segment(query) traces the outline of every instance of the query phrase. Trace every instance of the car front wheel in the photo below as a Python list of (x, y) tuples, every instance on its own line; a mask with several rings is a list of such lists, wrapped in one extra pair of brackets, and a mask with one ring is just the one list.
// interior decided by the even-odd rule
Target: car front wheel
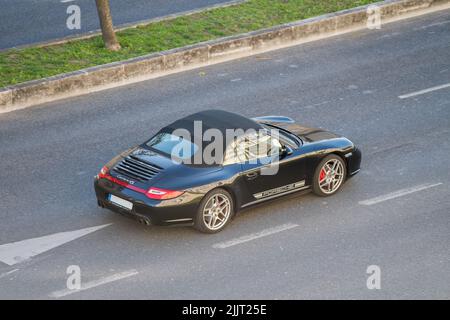
[(205, 233), (215, 233), (221, 231), (227, 224), (231, 218), (234, 211), (234, 204), (233, 199), (229, 192), (223, 189), (215, 189), (204, 197), (199, 207), (194, 224), (196, 229)]
[(324, 158), (319, 164), (316, 169), (313, 182), (313, 190), (316, 195), (323, 196), (329, 196), (334, 194), (340, 189), (343, 184), (345, 180), (346, 174), (346, 165), (343, 159), (336, 155), (332, 154)]

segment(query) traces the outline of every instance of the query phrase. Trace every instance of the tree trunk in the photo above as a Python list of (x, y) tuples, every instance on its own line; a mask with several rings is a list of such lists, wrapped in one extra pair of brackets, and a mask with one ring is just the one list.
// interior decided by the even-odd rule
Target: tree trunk
[(110, 10), (109, 0), (96, 0), (96, 4), (100, 22), (102, 33), (103, 40), (105, 44), (105, 47), (109, 50), (116, 51), (120, 50), (121, 46), (117, 40), (113, 27), (112, 19), (111, 15)]

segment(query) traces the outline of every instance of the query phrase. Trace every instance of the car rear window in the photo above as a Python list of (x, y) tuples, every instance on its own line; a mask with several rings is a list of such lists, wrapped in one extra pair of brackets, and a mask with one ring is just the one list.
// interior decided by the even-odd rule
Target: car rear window
[(184, 160), (187, 159), (192, 158), (195, 153), (198, 149), (198, 146), (190, 141), (178, 136), (174, 135), (170, 133), (158, 133), (146, 143), (147, 146), (155, 150), (168, 155), (172, 157)]

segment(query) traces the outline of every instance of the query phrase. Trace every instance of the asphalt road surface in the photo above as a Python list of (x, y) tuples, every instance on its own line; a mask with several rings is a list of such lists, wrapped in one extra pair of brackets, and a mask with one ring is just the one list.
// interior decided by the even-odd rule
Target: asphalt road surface
[[(98, 17), (94, 0), (2, 0), (0, 7), (0, 49), (57, 39), (67, 36), (82, 34), (99, 29)], [(229, 0), (116, 0), (110, 0), (113, 21), (116, 26), (181, 12), (205, 7), (211, 5), (229, 2)], [(72, 5), (79, 5), (81, 16), (81, 29), (68, 29), (66, 22), (69, 16), (66, 9)]]
[[(450, 166), (450, 9), (383, 26), (381, 30), (365, 30), (247, 58), (0, 115), (0, 298), (87, 299), (101, 298), (150, 299), (227, 299), (406, 298), (450, 299)], [(311, 194), (280, 200), (248, 210), (239, 216), (220, 234), (205, 235), (188, 228), (145, 227), (130, 219), (97, 207), (93, 189), (93, 177), (106, 162), (119, 152), (148, 138), (162, 126), (184, 115), (210, 108), (220, 108), (251, 116), (280, 114), (292, 117), (302, 124), (327, 128), (351, 138), (363, 151), (362, 170), (333, 197), (320, 198)], [(67, 267), (75, 264), (81, 269), (82, 291), (66, 289)], [(367, 289), (368, 267), (375, 265), (381, 269), (381, 289)]]

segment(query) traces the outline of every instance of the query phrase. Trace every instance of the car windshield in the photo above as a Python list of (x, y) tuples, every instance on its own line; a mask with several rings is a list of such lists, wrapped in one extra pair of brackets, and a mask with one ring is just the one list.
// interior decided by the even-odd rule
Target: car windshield
[(297, 148), (301, 146), (301, 141), (298, 137), (284, 129), (278, 127), (274, 125), (264, 124), (261, 125), (269, 131), (275, 129), (279, 130), (279, 137), (280, 141), (284, 144), (286, 144), (293, 148)]
[(195, 153), (198, 149), (198, 146), (190, 141), (178, 136), (168, 133), (159, 133), (156, 135), (146, 143), (147, 146), (155, 150), (168, 155), (172, 157), (184, 160), (191, 158)]

